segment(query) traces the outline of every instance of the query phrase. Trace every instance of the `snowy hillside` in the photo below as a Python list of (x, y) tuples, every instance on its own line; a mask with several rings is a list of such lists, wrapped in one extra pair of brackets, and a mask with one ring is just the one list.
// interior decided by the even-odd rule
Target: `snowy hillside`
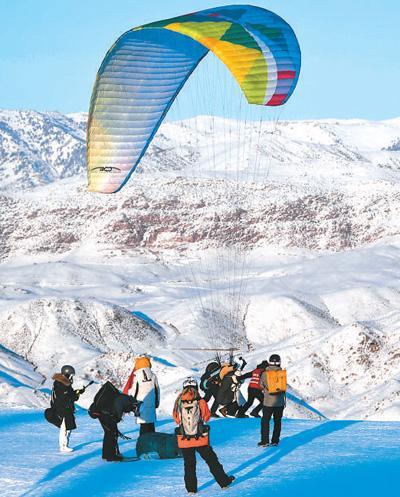
[[(53, 372), (64, 362), (72, 362), (78, 369), (77, 383), (110, 379), (121, 387), (131, 369), (133, 356), (141, 351), (151, 354), (163, 391), (162, 414), (169, 414), (177, 387), (187, 374), (198, 375), (213, 354), (200, 349), (236, 345), (252, 367), (275, 351), (281, 354), (288, 369), (291, 395), (287, 416), (316, 418), (319, 412), (328, 418), (400, 420), (400, 273), (400, 212), (400, 121), (320, 121), (242, 124), (248, 146), (241, 155), (236, 152), (243, 141), (234, 122), (205, 117), (163, 125), (143, 162), (141, 170), (118, 195), (88, 194), (84, 170), (85, 114), (68, 114), (4, 111), (0, 113), (0, 168), (3, 180), (0, 198), (0, 342), (1, 406), (42, 406)], [(130, 314), (137, 310), (159, 323), (156, 327)], [(247, 254), (228, 255), (228, 250), (245, 245), (252, 248)], [(86, 406), (96, 386), (81, 400)], [(232, 296), (241, 293), (241, 300), (232, 304)]]
[(43, 113), (32, 111), (0, 111), (0, 161), (1, 189), (12, 187), (25, 188), (51, 182), (64, 177), (69, 177), (80, 173), (84, 164), (86, 123), (79, 115), (74, 119), (56, 112), (52, 113)]
[(8, 350), (4, 347), (0, 345), (0, 410), (9, 407), (43, 407), (48, 405), (48, 396), (42, 391), (41, 387), (45, 379), (41, 374), (37, 373), (32, 365), (16, 354)]

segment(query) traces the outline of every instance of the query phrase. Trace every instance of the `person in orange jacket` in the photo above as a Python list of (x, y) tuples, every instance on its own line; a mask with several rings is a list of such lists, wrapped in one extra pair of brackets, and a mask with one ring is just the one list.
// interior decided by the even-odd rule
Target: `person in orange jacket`
[(227, 475), (216, 454), (209, 443), (209, 426), (204, 424), (210, 419), (211, 414), (205, 400), (200, 396), (197, 381), (190, 377), (183, 382), (183, 389), (176, 400), (173, 411), (173, 415), (175, 422), (180, 426), (176, 430), (178, 445), (182, 451), (184, 462), (184, 478), (186, 490), (189, 494), (193, 494), (197, 493), (196, 459), (196, 452), (198, 452), (208, 465), (210, 471), (221, 488), (226, 488), (234, 481), (235, 477)]

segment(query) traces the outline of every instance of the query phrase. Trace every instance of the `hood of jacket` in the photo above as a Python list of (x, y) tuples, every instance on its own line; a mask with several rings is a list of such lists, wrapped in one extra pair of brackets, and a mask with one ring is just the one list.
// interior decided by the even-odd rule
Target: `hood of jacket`
[(61, 383), (66, 386), (71, 386), (72, 383), (71, 382), (67, 377), (60, 373), (55, 373), (52, 378), (55, 381), (57, 381)]
[(134, 364), (135, 370), (137, 370), (145, 368), (151, 368), (151, 362), (149, 357), (145, 356), (140, 356), (142, 357), (138, 357), (135, 361), (135, 366)]

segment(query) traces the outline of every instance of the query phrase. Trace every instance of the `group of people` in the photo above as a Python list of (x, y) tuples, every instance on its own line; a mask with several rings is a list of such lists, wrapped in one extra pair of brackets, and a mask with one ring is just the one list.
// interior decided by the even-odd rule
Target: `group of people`
[[(249, 414), (255, 417), (261, 417), (261, 439), (258, 445), (264, 447), (279, 444), (282, 416), (286, 401), (286, 371), (281, 368), (281, 360), (277, 354), (272, 354), (268, 361), (263, 361), (254, 369), (246, 373), (242, 372), (246, 364), (242, 358), (221, 363), (216, 361), (209, 364), (200, 381), (200, 387), (196, 379), (190, 377), (185, 380), (174, 405), (173, 417), (178, 426), (176, 430), (176, 440), (184, 460), (184, 478), (186, 489), (191, 495), (197, 492), (196, 462), (196, 451), (204, 459), (215, 479), (222, 488), (226, 488), (234, 481), (235, 477), (226, 473), (209, 441), (210, 426), (206, 424), (211, 417), (228, 416), (242, 418), (247, 416), (246, 412), (253, 405), (254, 401), (259, 401)], [(118, 423), (122, 420), (124, 413), (132, 412), (136, 417), (136, 421), (140, 426), (140, 437), (155, 432), (156, 410), (160, 404), (160, 391), (156, 374), (152, 370), (151, 359), (146, 356), (140, 356), (135, 361), (134, 368), (121, 393), (110, 381), (105, 383), (97, 393), (88, 411), (90, 416), (99, 421), (104, 432), (102, 454), (102, 458), (107, 461), (120, 461), (125, 460), (119, 451), (118, 438), (123, 435), (118, 431)], [(72, 385), (75, 371), (72, 366), (66, 365), (61, 368), (61, 372), (53, 376), (54, 383), (50, 408), (45, 411), (46, 419), (59, 427), (59, 446), (61, 452), (72, 452), (69, 442), (71, 430), (76, 429), (74, 404), (85, 391), (86, 387), (74, 389)], [(240, 386), (249, 378), (247, 401), (241, 405)], [(271, 416), (274, 420), (274, 429), (271, 440), (269, 429)], [(210, 411), (207, 403), (214, 398)]]
[[(216, 361), (209, 364), (201, 379), (200, 385), (205, 394), (205, 400), (209, 401), (213, 396), (214, 398), (211, 409), (211, 417), (234, 416), (240, 418), (249, 417), (246, 413), (256, 400), (258, 403), (249, 414), (254, 417), (261, 417), (260, 413), (262, 413), (260, 446), (278, 445), (280, 440), (281, 422), (286, 402), (286, 371), (281, 368), (281, 357), (277, 354), (272, 354), (268, 361), (264, 360), (251, 371), (242, 373), (245, 363), (242, 358), (224, 363), (221, 367)], [(248, 397), (244, 404), (240, 406), (240, 388), (243, 382), (249, 378)], [(274, 429), (271, 441), (269, 435), (269, 427), (272, 416), (274, 420)]]

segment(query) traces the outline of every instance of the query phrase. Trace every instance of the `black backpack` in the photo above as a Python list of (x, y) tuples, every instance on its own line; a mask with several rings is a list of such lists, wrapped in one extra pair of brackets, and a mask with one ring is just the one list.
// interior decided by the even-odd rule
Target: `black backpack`
[(200, 382), (200, 388), (204, 391), (208, 390), (207, 389), (207, 380), (208, 380), (212, 377), (217, 376), (217, 374), (221, 368), (220, 364), (218, 362), (214, 361), (207, 365), (205, 372), (202, 376)]
[(88, 412), (90, 416), (94, 419), (98, 418), (100, 414), (104, 413), (108, 413), (112, 410), (114, 401), (117, 396), (120, 395), (120, 391), (110, 382), (108, 381), (103, 384), (95, 396), (93, 402), (89, 408)]

